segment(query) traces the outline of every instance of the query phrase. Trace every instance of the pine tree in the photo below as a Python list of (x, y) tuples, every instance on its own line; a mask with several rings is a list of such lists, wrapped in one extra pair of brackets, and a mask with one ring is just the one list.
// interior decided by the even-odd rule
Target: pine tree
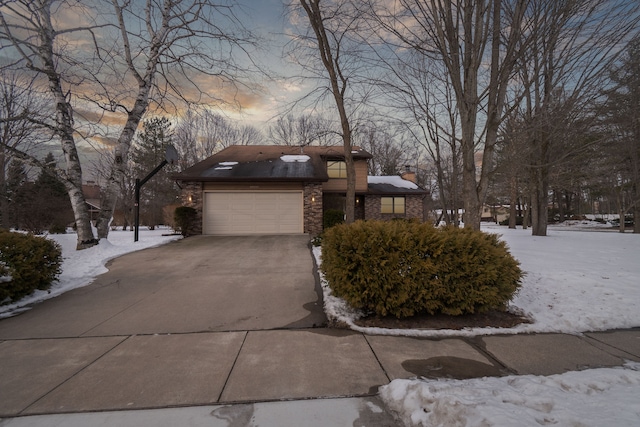
[[(143, 130), (137, 135), (131, 158), (135, 165), (135, 171), (139, 179), (143, 178), (164, 160), (167, 146), (172, 143), (171, 123), (166, 117), (145, 120), (143, 124)], [(175, 204), (179, 192), (174, 182), (169, 178), (169, 174), (175, 171), (170, 165), (167, 165), (157, 173), (140, 189), (140, 213), (141, 223), (146, 225), (153, 229), (157, 226), (164, 223), (163, 214), (163, 207), (168, 205)]]
[(20, 228), (20, 223), (19, 221), (22, 202), (25, 197), (24, 192), (24, 186), (27, 180), (27, 174), (22, 162), (14, 158), (9, 164), (5, 184), (2, 195), (2, 228)]
[(64, 232), (67, 225), (72, 223), (74, 219), (72, 208), (65, 188), (55, 172), (56, 162), (52, 153), (48, 153), (43, 162), (44, 166), (41, 170), (35, 182), (23, 184), (20, 216), (23, 227), (32, 232), (38, 234), (44, 231), (55, 232)]

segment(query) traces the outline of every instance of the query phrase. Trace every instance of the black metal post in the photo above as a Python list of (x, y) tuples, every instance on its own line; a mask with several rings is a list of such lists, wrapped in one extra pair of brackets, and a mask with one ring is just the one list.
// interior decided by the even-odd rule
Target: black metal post
[(168, 162), (167, 160), (163, 160), (159, 165), (144, 178), (141, 180), (136, 178), (135, 189), (135, 200), (134, 209), (135, 213), (134, 228), (134, 242), (138, 242), (139, 232), (139, 213), (140, 191), (141, 187), (152, 177), (164, 167)]
[(140, 179), (136, 178), (135, 183), (135, 190), (134, 213), (134, 242), (137, 242), (139, 237), (139, 212), (140, 190)]

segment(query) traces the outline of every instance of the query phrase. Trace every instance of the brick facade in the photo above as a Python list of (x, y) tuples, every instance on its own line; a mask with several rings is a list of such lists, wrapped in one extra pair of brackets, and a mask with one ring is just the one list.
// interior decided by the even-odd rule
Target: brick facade
[(365, 219), (370, 220), (390, 220), (394, 218), (403, 218), (410, 219), (414, 218), (422, 221), (425, 219), (424, 214), (424, 195), (410, 195), (408, 194), (404, 196), (405, 198), (405, 214), (381, 214), (381, 196), (367, 195), (365, 198)]
[[(415, 218), (421, 221), (425, 219), (424, 195), (409, 195), (405, 196), (405, 214), (381, 214), (381, 196), (375, 195), (358, 196), (358, 206), (356, 206), (356, 219), (377, 220), (390, 220), (394, 218)], [(313, 236), (319, 235), (323, 229), (323, 188), (321, 183), (305, 183), (303, 189), (303, 232)], [(194, 228), (195, 234), (202, 234), (203, 214), (203, 205), (204, 187), (202, 182), (182, 182), (181, 202), (183, 206), (187, 206), (195, 208), (197, 212), (197, 223)]]
[(194, 234), (202, 234), (203, 214), (203, 182), (182, 182), (181, 201), (183, 206), (187, 206), (196, 209), (197, 213), (197, 222), (194, 226)]
[(323, 197), (322, 184), (318, 183), (308, 183), (304, 185), (303, 199), (304, 201), (303, 217), (304, 215), (304, 233), (307, 233), (312, 236), (317, 236), (323, 231)]

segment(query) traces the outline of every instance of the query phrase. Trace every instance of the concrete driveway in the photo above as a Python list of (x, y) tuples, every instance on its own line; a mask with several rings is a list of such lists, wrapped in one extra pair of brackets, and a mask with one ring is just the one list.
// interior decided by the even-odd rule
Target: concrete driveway
[(313, 272), (314, 267), (308, 246), (309, 238), (305, 235), (251, 236), (241, 237), (195, 236), (159, 247), (130, 254), (112, 261), (108, 266), (109, 272), (102, 275), (92, 284), (34, 306), (32, 310), (13, 318), (0, 321), (0, 339), (108, 336), (124, 335), (304, 328), (312, 328), (327, 323), (322, 308), (321, 290)]

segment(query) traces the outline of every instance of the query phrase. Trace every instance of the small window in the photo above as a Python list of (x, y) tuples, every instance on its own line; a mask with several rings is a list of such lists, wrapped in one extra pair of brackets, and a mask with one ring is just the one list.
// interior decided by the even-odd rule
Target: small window
[(386, 214), (405, 214), (405, 197), (381, 197), (381, 213)]
[(329, 178), (346, 178), (347, 176), (346, 167), (346, 163), (343, 161), (327, 161), (327, 171)]

